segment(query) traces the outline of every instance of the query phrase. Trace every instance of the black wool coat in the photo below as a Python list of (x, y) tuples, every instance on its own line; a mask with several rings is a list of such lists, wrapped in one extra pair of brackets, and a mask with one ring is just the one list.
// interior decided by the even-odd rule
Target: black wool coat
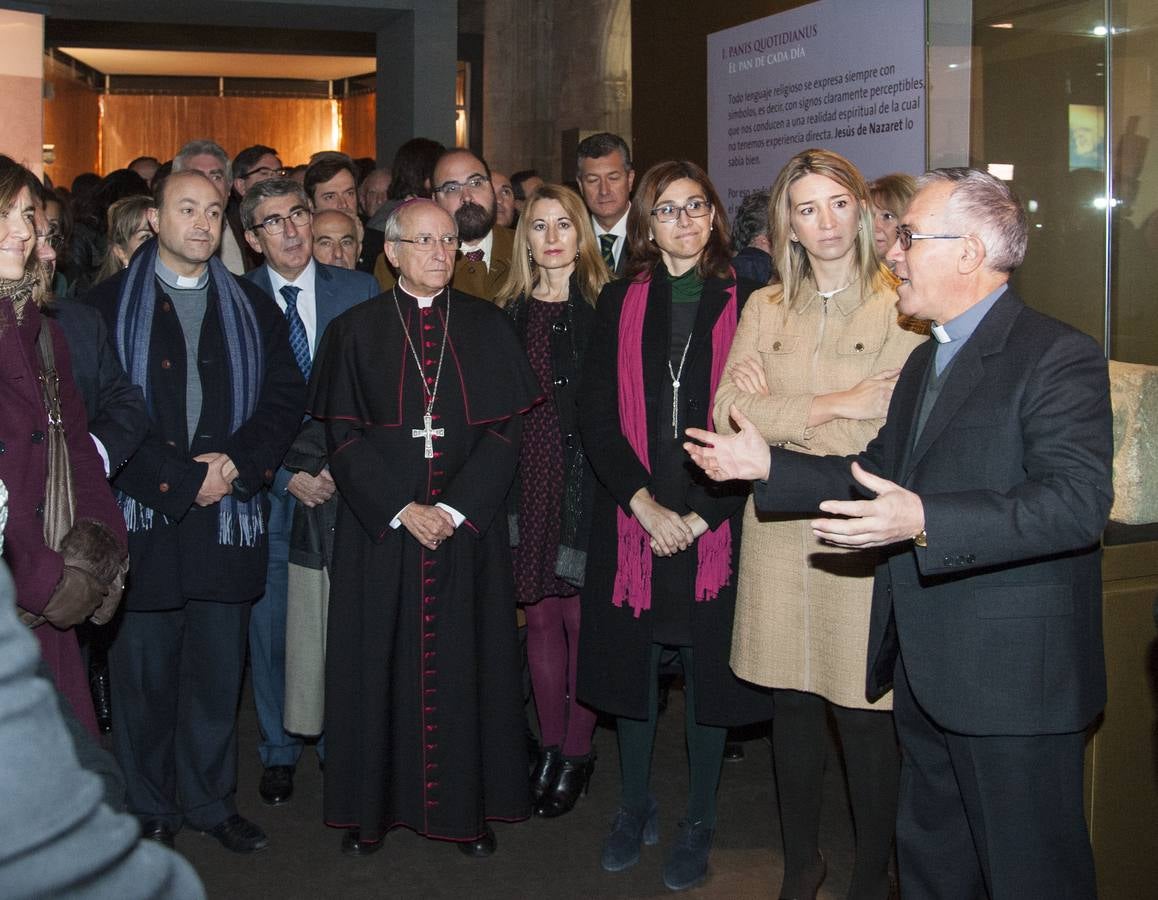
[[(578, 692), (583, 703), (618, 716), (646, 719), (653, 626), (652, 611), (644, 611), (637, 619), (629, 605), (613, 606), (612, 593), (617, 566), (617, 507), (630, 514), (630, 499), (643, 486), (655, 492), (651, 476), (635, 455), (620, 427), (618, 412), (618, 329), (629, 280), (622, 279), (605, 286), (597, 305), (597, 325), (587, 356), (579, 402), (582, 439), (597, 478), (582, 613), (578, 668)], [(711, 483), (689, 460), (682, 470), (682, 502), (669, 507), (682, 515), (693, 509), (714, 529), (728, 519), (732, 530), (732, 578), (713, 601), (694, 602), (694, 583), (688, 583), (698, 720), (706, 725), (737, 725), (771, 718), (771, 693), (737, 679), (729, 665), (742, 513), (748, 485)], [(669, 283), (659, 274), (651, 281), (643, 326), (642, 353), (650, 467), (655, 472), (661, 432), (670, 438), (670, 408), (659, 409), (665, 383), (671, 385), (668, 369), (672, 302)], [(707, 429), (712, 412), (710, 381), (712, 355), (711, 330), (726, 304), (730, 280), (711, 278), (705, 281), (681, 383), (681, 420), (688, 425)], [(741, 280), (736, 286), (740, 309), (756, 285)], [(684, 562), (655, 559), (652, 584), (660, 567)]]
[[(560, 506), (561, 524), (556, 575), (580, 589), (584, 584), (594, 491), (594, 476), (584, 450), (579, 428), (578, 397), (583, 363), (596, 323), (595, 309), (583, 299), (573, 279), (563, 318), (553, 324), (550, 339), (551, 366), (554, 379), (549, 402), (554, 403), (563, 442), (564, 468), (563, 498)], [(526, 346), (528, 301), (521, 296), (507, 309), (514, 321), (521, 343)], [(521, 471), (517, 476), (509, 500), (513, 545), (519, 533), (517, 513), (519, 497), (524, 487)]]
[[(195, 435), (188, 436), (186, 418), (186, 348), (181, 327), (163, 283), (158, 280), (148, 376), (152, 389), (149, 429), (144, 442), (115, 478), (114, 486), (155, 511), (153, 528), (128, 535), (132, 566), (124, 605), (132, 611), (181, 609), (189, 599), (237, 602), (250, 601), (264, 592), (268, 554), (267, 533), (262, 533), (254, 546), (221, 546), (218, 541), (218, 506), (199, 507), (194, 502), (209, 467), (193, 458), (199, 454), (224, 451), (239, 469), (234, 491), (258, 495), (266, 521), (270, 510), (265, 492), (301, 423), (305, 398), (304, 383), (289, 345), (287, 322), (273, 300), (251, 282), (238, 279), (256, 314), (264, 341), (265, 371), (255, 412), (237, 431), (230, 433), (230, 372), (217, 308), (219, 303), (212, 279), (199, 344), (198, 368), (203, 388), (203, 408)], [(102, 313), (111, 334), (115, 331), (123, 273), (95, 286), (85, 299)]]

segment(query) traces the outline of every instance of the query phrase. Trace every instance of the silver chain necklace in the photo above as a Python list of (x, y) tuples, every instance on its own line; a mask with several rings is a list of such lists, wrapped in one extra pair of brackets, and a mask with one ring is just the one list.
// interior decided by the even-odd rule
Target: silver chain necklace
[(682, 353), (678, 370), (674, 370), (669, 357), (667, 364), (672, 383), (673, 392), (672, 407), (672, 417), (673, 439), (679, 439), (678, 424), (679, 390), (681, 386), (681, 378), (691, 341), (695, 330), (689, 334)]
[(445, 428), (433, 428), (433, 408), (437, 395), (449, 333), (450, 305), (449, 292), (447, 296), (447, 309), (444, 327), (444, 334), (436, 371), (433, 388), (428, 387), (423, 374), (424, 370), (421, 358), (409, 333), (408, 327), (400, 308), (395, 286), (391, 291), (395, 307), (403, 332), (416, 364), (422, 387), (427, 398), (427, 403), (423, 419), (423, 429), (415, 428), (411, 430), (412, 438), (424, 440), (424, 458), (432, 459), (434, 455), (433, 437), (445, 437)]

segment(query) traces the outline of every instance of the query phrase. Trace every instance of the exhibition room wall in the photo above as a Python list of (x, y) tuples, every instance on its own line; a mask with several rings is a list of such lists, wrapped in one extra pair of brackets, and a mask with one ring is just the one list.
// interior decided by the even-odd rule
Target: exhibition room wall
[[(1158, 264), (1158, 151), (1152, 133), (1158, 125), (1158, 93), (1154, 88), (1158, 51), (1158, 0), (1076, 0), (1043, 5), (1033, 0), (929, 0), (927, 7), (927, 158), (930, 165), (970, 165), (992, 169), (1010, 181), (1027, 207), (1031, 223), (1030, 251), (1013, 283), (1031, 305), (1067, 321), (1098, 339), (1113, 359), (1158, 365)], [(745, 0), (720, 5), (664, 0), (633, 0), (633, 145), (639, 169), (668, 156), (707, 159), (706, 35), (806, 4)], [(890, 23), (883, 16), (878, 27), (888, 32)]]

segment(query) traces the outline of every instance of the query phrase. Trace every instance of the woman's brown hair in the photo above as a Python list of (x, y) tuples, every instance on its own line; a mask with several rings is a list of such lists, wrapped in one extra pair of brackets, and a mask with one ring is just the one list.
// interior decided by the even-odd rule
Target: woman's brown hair
[(652, 210), (661, 196), (673, 183), (682, 179), (692, 180), (700, 186), (714, 213), (713, 227), (697, 265), (697, 271), (702, 278), (715, 277), (728, 277), (731, 270), (730, 231), (726, 215), (718, 194), (704, 170), (693, 161), (673, 161), (660, 162), (646, 171), (637, 183), (628, 218), (627, 229), (628, 276), (635, 280), (650, 276), (661, 259), (660, 250), (651, 238), (652, 226)]

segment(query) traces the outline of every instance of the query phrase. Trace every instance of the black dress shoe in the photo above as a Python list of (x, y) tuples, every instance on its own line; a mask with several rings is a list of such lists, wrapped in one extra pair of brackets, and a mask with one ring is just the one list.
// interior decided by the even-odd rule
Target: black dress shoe
[(259, 793), (262, 800), (265, 804), (275, 806), (288, 802), (293, 796), (295, 767), (287, 765), (276, 765), (265, 768), (259, 786)]
[(268, 845), (268, 838), (259, 826), (237, 814), (233, 814), (205, 833), (215, 838), (229, 851), (241, 854), (248, 854), (265, 849)]
[(361, 840), (359, 829), (354, 828), (347, 830), (341, 841), (341, 852), (346, 855), (356, 857), (363, 857), (371, 855), (380, 850), (383, 844), (383, 840), (365, 841)]
[(465, 856), (483, 858), (493, 855), (497, 847), (496, 837), (492, 829), (488, 825), (483, 835), (474, 841), (462, 842), (457, 843), (458, 850)]
[(555, 782), (534, 807), (534, 813), (541, 817), (552, 818), (564, 815), (573, 809), (580, 795), (588, 793), (591, 776), (594, 770), (595, 756), (593, 752), (584, 757), (564, 759)]
[(533, 804), (541, 800), (550, 789), (557, 778), (562, 758), (561, 747), (553, 746), (540, 749), (538, 757), (530, 776), (530, 785)]
[(172, 849), (175, 842), (175, 832), (168, 824), (160, 820), (153, 819), (142, 823), (142, 839), (154, 841)]

